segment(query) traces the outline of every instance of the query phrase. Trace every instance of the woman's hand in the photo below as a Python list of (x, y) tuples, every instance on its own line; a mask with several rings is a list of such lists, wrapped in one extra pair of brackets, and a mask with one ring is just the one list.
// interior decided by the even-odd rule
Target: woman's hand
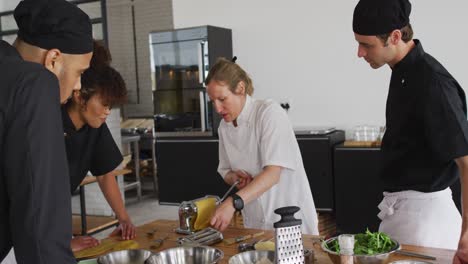
[(250, 183), (253, 179), (253, 177), (249, 174), (246, 172), (242, 170), (237, 170), (235, 171), (231, 171), (229, 177), (230, 175), (230, 179), (229, 184), (231, 185), (235, 183), (238, 179), (240, 181), (237, 187), (239, 190), (242, 189)]
[(133, 224), (130, 219), (127, 219), (123, 220), (119, 220), (119, 226), (109, 235), (112, 236), (116, 236), (120, 235), (123, 240), (127, 240), (134, 239), (136, 236), (136, 228)]
[(71, 248), (73, 252), (81, 251), (82, 250), (92, 247), (94, 247), (100, 244), (99, 240), (95, 239), (94, 237), (88, 236), (75, 236), (77, 237), (73, 237), (71, 241)]
[(458, 245), (458, 248), (454, 256), (453, 263), (454, 264), (464, 264), (468, 263), (468, 234), (464, 234), (463, 231)]
[(229, 197), (217, 208), (210, 222), (211, 225), (216, 229), (220, 230), (221, 232), (225, 230), (229, 225), (234, 214), (235, 210), (233, 206), (233, 202), (231, 197)]

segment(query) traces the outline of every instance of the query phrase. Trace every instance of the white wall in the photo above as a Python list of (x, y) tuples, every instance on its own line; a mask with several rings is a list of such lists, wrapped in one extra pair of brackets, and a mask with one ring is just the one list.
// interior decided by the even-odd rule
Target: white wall
[[(357, 58), (357, 47), (352, 30), (352, 14), (357, 0), (336, 0), (328, 1), (306, 0), (289, 1), (249, 0), (226, 1), (220, 0), (173, 0), (174, 26), (178, 28), (209, 24), (233, 29), (233, 44), (234, 54), (238, 56), (238, 63), (250, 73), (254, 81), (255, 91), (254, 96), (258, 98), (272, 98), (280, 102), (288, 100), (291, 105), (289, 115), (294, 126), (331, 125), (347, 129), (359, 124), (385, 125), (385, 105), (391, 71), (387, 66), (377, 70), (371, 69), (365, 61)], [(460, 0), (412, 0), (413, 8), (411, 19), (416, 38), (420, 38), (426, 51), (438, 59), (466, 89), (468, 85), (468, 76), (465, 69), (468, 53), (466, 46), (468, 37), (466, 33), (468, 1)]]

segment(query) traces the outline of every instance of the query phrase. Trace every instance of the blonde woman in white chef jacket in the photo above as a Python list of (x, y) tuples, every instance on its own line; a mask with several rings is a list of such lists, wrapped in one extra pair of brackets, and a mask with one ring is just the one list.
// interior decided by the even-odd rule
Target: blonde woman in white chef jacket
[(286, 112), (275, 102), (268, 100), (256, 100), (251, 97), (253, 90), (252, 82), (248, 75), (237, 63), (221, 58), (211, 69), (206, 80), (207, 92), (216, 110), (223, 118), (218, 129), (219, 139), (219, 161), (218, 172), (224, 178), (225, 182), (231, 185), (240, 180), (238, 187), (239, 191), (227, 199), (218, 207), (211, 220), (211, 225), (222, 231), (228, 226), (236, 210), (242, 210), (244, 224), (246, 228), (273, 229), (273, 223), (279, 220), (279, 216), (274, 213), (275, 209), (285, 206), (298, 206), (302, 209), (295, 216), (302, 219), (302, 233), (318, 235), (318, 222), (315, 207), (296, 138)]

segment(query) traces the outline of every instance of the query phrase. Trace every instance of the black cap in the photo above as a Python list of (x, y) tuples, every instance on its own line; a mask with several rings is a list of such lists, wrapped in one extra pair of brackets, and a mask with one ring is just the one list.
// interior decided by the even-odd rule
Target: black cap
[(407, 0), (360, 0), (355, 8), (353, 18), (353, 31), (358, 34), (363, 35), (372, 36), (390, 33), (391, 32), (396, 29), (400, 29), (409, 24), (410, 21), (409, 16), (411, 12), (411, 3)]
[(85, 54), (93, 51), (92, 25), (88, 16), (80, 9), (75, 5), (70, 3), (65, 0), (24, 0), (19, 3), (14, 12), (14, 16), (18, 26), (18, 37), (27, 43), (48, 50), (55, 48), (59, 49), (61, 52), (71, 54)]

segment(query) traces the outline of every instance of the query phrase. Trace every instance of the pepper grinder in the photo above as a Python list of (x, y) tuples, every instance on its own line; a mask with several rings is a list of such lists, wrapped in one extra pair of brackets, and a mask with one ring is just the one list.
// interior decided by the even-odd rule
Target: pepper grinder
[(340, 263), (343, 264), (353, 264), (354, 244), (354, 235), (347, 234), (343, 234), (338, 236), (338, 240), (340, 248)]

